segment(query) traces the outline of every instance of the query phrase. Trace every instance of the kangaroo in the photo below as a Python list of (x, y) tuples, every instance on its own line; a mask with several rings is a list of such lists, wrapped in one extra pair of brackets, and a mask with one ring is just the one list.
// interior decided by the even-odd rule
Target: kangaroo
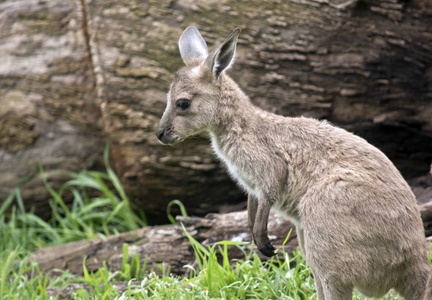
[(231, 176), (248, 194), (248, 222), (254, 240), (260, 252), (267, 256), (275, 255), (275, 249), (268, 238), (267, 225), (270, 208), (274, 208), (293, 221), (296, 226), (301, 251), (312, 270), (319, 300), (338, 300), (351, 299), (354, 288), (369, 297), (382, 297), (392, 288), (408, 300), (432, 300), (432, 270), (428, 260), (428, 250), (421, 218), (416, 204), (416, 200), (408, 185), (396, 168), (382, 152), (359, 137), (324, 121), (301, 117), (285, 117), (273, 114), (256, 107), (231, 78), (225, 72), (233, 63), (240, 29), (235, 29), (226, 40), (209, 54), (206, 43), (196, 27), (190, 26), (182, 34), (179, 40), (180, 54), (186, 66), (178, 71), (167, 95), (167, 106), (158, 126), (156, 134), (161, 143), (170, 145), (183, 141), (188, 137), (204, 131), (209, 133), (214, 151), (225, 164)]

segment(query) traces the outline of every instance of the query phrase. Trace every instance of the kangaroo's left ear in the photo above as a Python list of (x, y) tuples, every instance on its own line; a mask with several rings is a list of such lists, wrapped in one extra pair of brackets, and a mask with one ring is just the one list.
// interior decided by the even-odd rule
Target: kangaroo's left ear
[(230, 35), (222, 44), (211, 52), (208, 56), (204, 63), (210, 70), (212, 75), (214, 75), (216, 80), (218, 80), (223, 71), (228, 69), (231, 65), (234, 59), (237, 41), (240, 33), (240, 28), (236, 28)]
[(184, 31), (181, 36), (179, 40), (179, 47), (180, 53), (185, 65), (188, 65), (197, 59), (206, 58), (208, 54), (207, 45), (197, 28), (193, 26), (188, 26)]

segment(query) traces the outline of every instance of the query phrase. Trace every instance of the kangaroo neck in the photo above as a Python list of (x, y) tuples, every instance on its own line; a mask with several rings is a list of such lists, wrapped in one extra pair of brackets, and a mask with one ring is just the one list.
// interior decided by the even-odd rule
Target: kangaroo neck
[(225, 76), (221, 77), (220, 87), (221, 91), (221, 96), (219, 100), (218, 111), (218, 118), (215, 122), (214, 126), (209, 130), (213, 147), (219, 156), (226, 158), (229, 151), (236, 147), (240, 147), (242, 140), (251, 133), (253, 134), (255, 128), (259, 122), (260, 115), (267, 113), (253, 105), (248, 97), (237, 85), (233, 80), (224, 74)]

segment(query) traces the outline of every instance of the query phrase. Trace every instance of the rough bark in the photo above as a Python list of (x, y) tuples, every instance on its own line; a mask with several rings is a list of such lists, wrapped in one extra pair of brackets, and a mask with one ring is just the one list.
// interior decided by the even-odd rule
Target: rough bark
[(48, 192), (41, 181), (38, 164), (42, 165), (45, 170), (45, 175), (55, 190), (68, 179), (67, 172), (80, 170), (92, 161), (97, 161), (103, 151), (103, 142), (100, 130), (100, 112), (96, 101), (95, 85), (82, 27), (83, 21), (80, 6), (72, 1), (58, 0), (47, 1), (25, 0), (13, 0), (0, 2), (0, 204), (20, 181), (25, 181), (21, 186), (21, 194), (28, 207), (36, 207), (36, 213), (49, 218)]
[[(195, 255), (188, 238), (180, 225), (160, 225), (158, 226), (149, 226), (138, 230), (104, 238), (98, 238), (88, 241), (80, 241), (38, 250), (34, 253), (34, 260), (39, 263), (39, 268), (44, 271), (61, 270), (68, 270), (73, 274), (81, 275), (83, 271), (82, 264), (86, 256), (86, 266), (89, 272), (100, 269), (104, 261), (111, 270), (120, 270), (123, 259), (123, 244), (129, 244), (129, 258), (138, 253), (142, 264), (145, 260), (148, 269), (160, 274), (162, 270), (158, 267), (163, 263), (170, 268), (172, 274), (181, 275), (188, 271), (184, 265), (194, 265)], [(247, 224), (247, 215), (246, 211), (223, 214), (209, 214), (205, 218), (195, 217), (177, 217), (178, 222), (184, 223), (187, 233), (203, 245), (210, 246), (217, 242), (225, 240), (251, 242), (251, 236)], [(272, 213), (270, 217), (269, 228), (269, 237), (277, 248), (281, 248), (289, 231), (294, 228), (290, 222)], [(285, 250), (289, 252), (294, 250), (297, 245), (296, 234), (294, 230), (285, 246)], [(229, 247), (230, 258), (244, 259), (244, 253), (236, 247)], [(249, 253), (251, 249), (251, 243), (243, 245), (244, 250)]]
[[(59, 288), (52, 288), (45, 290), (49, 297), (58, 297), (55, 299), (72, 299), (72, 296), (79, 290), (84, 290), (90, 294), (91, 292), (91, 288), (89, 284), (77, 283), (72, 283), (61, 289)], [(127, 291), (129, 287), (140, 287), (142, 282), (140, 281), (131, 281), (125, 282), (122, 281), (118, 282), (111, 283), (114, 288), (121, 294), (126, 291)]]
[(244, 196), (228, 177), (224, 169), (214, 157), (206, 139), (195, 138), (173, 147), (163, 147), (155, 140), (154, 131), (165, 106), (165, 95), (174, 73), (182, 64), (177, 48), (177, 41), (183, 29), (190, 24), (198, 25), (211, 49), (236, 27), (242, 28), (235, 66), (229, 72), (256, 104), (268, 110), (287, 116), (301, 115), (327, 119), (362, 136), (385, 152), (408, 180), (426, 174), (432, 157), (432, 45), (432, 8), (429, 0), (349, 0), (322, 0), (260, 1), (210, 1), (202, 0), (120, 1), (60, 0), (40, 1), (8, 0), (0, 3), (0, 199), (4, 199), (18, 181), (28, 175), (29, 181), (21, 187), (25, 203), (39, 207), (38, 212), (46, 214), (47, 194), (38, 177), (37, 163), (42, 163), (53, 183), (58, 186), (66, 177), (50, 170), (75, 170), (100, 157), (103, 147), (100, 128), (112, 139), (111, 158), (130, 198), (147, 212), (149, 220), (153, 223), (166, 222), (165, 209), (168, 202), (177, 198), (183, 201), (190, 213), (200, 215), (244, 201)]

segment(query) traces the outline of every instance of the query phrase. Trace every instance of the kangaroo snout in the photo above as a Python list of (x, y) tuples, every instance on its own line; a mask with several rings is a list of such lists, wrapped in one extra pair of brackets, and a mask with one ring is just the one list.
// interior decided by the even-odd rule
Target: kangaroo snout
[(164, 138), (165, 128), (158, 128), (156, 132), (156, 135), (160, 142), (161, 140), (162, 142), (163, 136)]
[(159, 126), (156, 131), (156, 135), (157, 137), (160, 142), (161, 143), (165, 145), (170, 145), (175, 143), (179, 141), (180, 140), (179, 137), (174, 135), (173, 132), (172, 127), (165, 127)]

